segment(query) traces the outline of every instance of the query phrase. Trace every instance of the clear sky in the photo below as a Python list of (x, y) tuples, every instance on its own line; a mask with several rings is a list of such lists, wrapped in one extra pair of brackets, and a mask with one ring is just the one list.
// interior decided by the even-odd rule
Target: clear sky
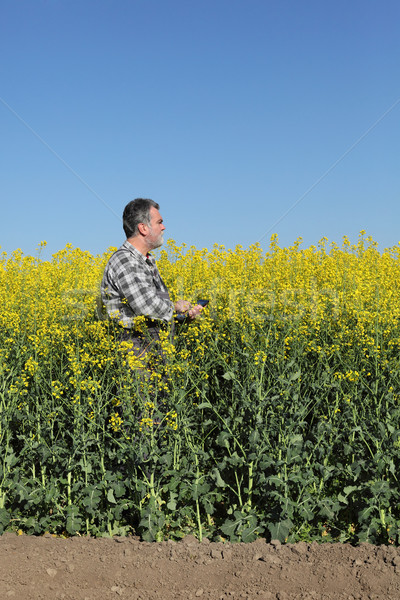
[(167, 229), (166, 236), (199, 247), (248, 245), (258, 241), (266, 249), (272, 232), (278, 234), (281, 247), (290, 245), (301, 235), (305, 248), (325, 237), (339, 244), (345, 234), (354, 242), (362, 228), (375, 238), (381, 250), (400, 241), (400, 1), (389, 0), (0, 0), (0, 124), (1, 128), (0, 185), (1, 201), (0, 246), (8, 252), (20, 247), (27, 254), (35, 253), (40, 240), (48, 241), (48, 256), (69, 243), (97, 254), (124, 241), (120, 215), (126, 203), (136, 197), (149, 197), (159, 202)]

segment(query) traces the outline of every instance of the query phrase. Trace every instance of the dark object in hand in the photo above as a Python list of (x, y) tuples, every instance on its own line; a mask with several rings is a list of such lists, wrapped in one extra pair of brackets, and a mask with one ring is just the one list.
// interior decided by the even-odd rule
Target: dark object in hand
[(208, 305), (209, 301), (210, 300), (200, 299), (197, 302), (197, 304), (202, 306), (204, 307)]

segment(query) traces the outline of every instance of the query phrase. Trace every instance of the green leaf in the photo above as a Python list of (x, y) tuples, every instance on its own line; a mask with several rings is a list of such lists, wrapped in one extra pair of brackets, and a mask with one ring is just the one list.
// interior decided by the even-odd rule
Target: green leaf
[(248, 527), (244, 527), (242, 531), (241, 532), (241, 541), (245, 543), (249, 543), (255, 540), (263, 530), (259, 525), (258, 527), (257, 521), (255, 518), (253, 521)]
[(327, 518), (331, 520), (334, 519), (335, 515), (340, 509), (340, 503), (332, 500), (328, 498), (324, 498), (319, 505), (320, 506), (319, 515), (322, 517)]
[(0, 511), (0, 533), (1, 535), (8, 525), (10, 521), (10, 514), (5, 508), (1, 508)]
[(194, 500), (198, 500), (201, 496), (207, 493), (210, 489), (210, 485), (206, 482), (194, 482), (192, 486), (192, 497)]
[(79, 508), (73, 505), (69, 505), (67, 509), (67, 514), (66, 529), (69, 534), (73, 535), (80, 531), (82, 524), (82, 520), (79, 516)]
[(270, 533), (272, 541), (274, 539), (284, 542), (289, 535), (290, 530), (293, 526), (293, 522), (289, 519), (284, 520), (277, 523), (272, 523), (268, 525), (268, 529)]
[(222, 478), (218, 469), (218, 468), (215, 467), (212, 471), (212, 476), (217, 486), (222, 488), (226, 487), (226, 483), (225, 482)]
[(222, 447), (229, 448), (229, 439), (231, 438), (231, 434), (226, 431), (222, 431), (218, 436), (216, 441), (218, 445)]
[(293, 374), (290, 376), (289, 381), (294, 381), (298, 379), (301, 375), (301, 370), (296, 371), (294, 374)]
[(158, 509), (155, 498), (151, 497), (147, 506), (144, 510), (139, 525), (139, 529), (141, 532), (142, 538), (146, 541), (160, 541), (161, 530), (165, 522), (165, 516)]
[(343, 490), (345, 496), (349, 496), (352, 492), (357, 490), (360, 489), (358, 486), (353, 486), (349, 485), (351, 486), (346, 486)]
[[(235, 532), (238, 525), (238, 521), (226, 520), (224, 524), (221, 526), (221, 530), (225, 535), (229, 537), (230, 541), (237, 541), (238, 537)], [(240, 522), (242, 520), (239, 520), (239, 524)]]
[(174, 492), (170, 492), (170, 499), (168, 503), (167, 502), (167, 507), (169, 510), (174, 511), (176, 510), (177, 504), (176, 500), (178, 496), (178, 494)]
[(212, 406), (210, 402), (204, 402), (197, 406), (198, 409), (212, 408)]
[(296, 434), (291, 437), (290, 442), (291, 445), (298, 445), (302, 443), (303, 441), (303, 436), (300, 434)]
[(19, 461), (14, 453), (10, 453), (6, 456), (5, 461), (4, 461), (9, 470)]
[(259, 432), (255, 429), (250, 433), (249, 440), (250, 444), (254, 445), (259, 443), (260, 437)]
[(231, 371), (227, 371), (221, 376), (226, 380), (234, 380), (235, 378), (235, 374)]
[(203, 506), (207, 514), (210, 515), (214, 514), (215, 510), (215, 508), (209, 497), (204, 497), (200, 499)]
[(125, 493), (126, 489), (124, 484), (121, 482), (116, 482), (113, 486), (113, 490), (117, 498), (121, 498)]
[(274, 485), (276, 487), (280, 488), (284, 486), (285, 485), (283, 479), (277, 476), (271, 476), (267, 478), (267, 481), (270, 485)]
[(108, 490), (107, 497), (108, 502), (115, 504), (116, 504), (116, 500), (115, 499), (113, 490), (111, 488)]
[(97, 510), (102, 494), (100, 490), (95, 486), (90, 488), (86, 488), (87, 495), (83, 498), (82, 503), (88, 511), (92, 513)]

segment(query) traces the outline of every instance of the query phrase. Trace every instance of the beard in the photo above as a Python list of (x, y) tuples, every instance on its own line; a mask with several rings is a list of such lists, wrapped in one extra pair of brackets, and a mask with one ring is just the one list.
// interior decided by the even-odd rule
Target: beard
[(163, 232), (156, 237), (153, 237), (153, 235), (151, 240), (149, 240), (152, 247), (150, 248), (155, 249), (163, 245), (164, 239)]
[(163, 234), (159, 234), (161, 235), (157, 238), (157, 246), (155, 246), (156, 248), (162, 246), (162, 245), (164, 242), (164, 238)]

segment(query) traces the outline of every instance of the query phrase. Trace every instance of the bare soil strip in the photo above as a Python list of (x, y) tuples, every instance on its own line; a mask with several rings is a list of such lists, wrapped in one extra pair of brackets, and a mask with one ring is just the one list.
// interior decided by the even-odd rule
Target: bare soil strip
[(7, 533), (0, 537), (0, 599), (31, 600), (114, 600), (120, 598), (131, 600), (170, 600), (174, 599), (229, 600), (237, 599), (258, 600), (317, 600), (371, 600), (400, 598), (400, 549), (393, 547), (380, 547), (364, 544), (357, 548), (343, 544), (311, 544), (303, 543), (282, 545), (278, 542), (267, 543), (261, 539), (250, 544), (210, 543), (207, 539), (200, 543), (191, 535), (180, 542), (145, 543), (133, 538), (96, 539), (75, 537), (68, 539), (53, 538), (49, 535), (42, 537), (19, 536)]

